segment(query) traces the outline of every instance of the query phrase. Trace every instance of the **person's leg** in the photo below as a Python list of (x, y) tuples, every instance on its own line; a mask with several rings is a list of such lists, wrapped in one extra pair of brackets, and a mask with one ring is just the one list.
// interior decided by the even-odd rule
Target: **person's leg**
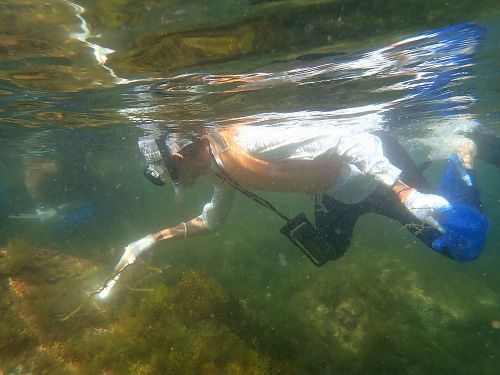
[[(477, 257), (484, 243), (488, 221), (480, 211), (480, 204), (479, 197), (471, 171), (465, 168), (462, 158), (455, 156), (450, 159), (444, 175), (437, 189), (437, 193), (443, 196), (453, 204), (451, 208), (440, 216), (447, 229), (444, 233), (424, 223), (407, 210), (401, 203), (399, 198), (389, 186), (380, 183), (373, 193), (363, 201), (357, 204), (349, 205), (339, 202), (330, 197), (325, 197), (322, 204), (327, 208), (327, 212), (317, 215), (317, 224), (320, 230), (324, 231), (326, 238), (345, 253), (350, 243), (353, 228), (358, 218), (365, 213), (376, 213), (398, 221), (429, 247), (450, 258), (461, 261), (470, 261)], [(385, 155), (389, 156), (391, 163), (402, 170), (400, 177), (420, 190), (428, 192), (432, 189), (422, 173), (422, 169), (416, 166), (404, 148), (394, 139), (387, 135), (381, 135), (381, 139)]]
[(432, 243), (439, 237), (440, 232), (432, 227), (423, 224), (412, 215), (401, 205), (399, 201), (389, 189), (383, 185), (379, 185), (375, 191), (367, 198), (362, 202), (355, 204), (346, 204), (326, 195), (322, 198), (322, 203), (326, 210), (320, 210), (316, 211), (316, 225), (318, 229), (324, 236), (327, 242), (333, 245), (332, 260), (340, 257), (346, 253), (351, 243), (354, 227), (360, 216), (369, 213), (375, 213), (390, 218), (399, 222), (419, 239), (428, 246), (432, 248)]
[(407, 226), (409, 230), (419, 235), (424, 242), (432, 243), (432, 231), (423, 230), (421, 223), (402, 205), (397, 196), (391, 189), (392, 182), (398, 179), (402, 179), (410, 185), (424, 192), (431, 192), (431, 185), (422, 174), (423, 168), (416, 165), (406, 150), (394, 138), (383, 132), (366, 135), (358, 142), (353, 142), (349, 139), (340, 144), (340, 151), (347, 150), (343, 154), (344, 159), (356, 166), (363, 173), (372, 175), (380, 182), (370, 196), (356, 204), (349, 204), (343, 203), (327, 195), (322, 198), (322, 207), (318, 205), (315, 213), (316, 225), (335, 250), (335, 256), (331, 255), (334, 260), (345, 253), (349, 247), (356, 222), (361, 215), (368, 213), (377, 213), (397, 220)]
[(418, 166), (415, 164), (410, 155), (396, 139), (385, 132), (380, 132), (374, 133), (381, 141), (384, 155), (393, 165), (401, 170), (400, 179), (409, 185), (424, 193), (431, 193), (433, 189), (431, 185), (424, 176), (423, 171), (430, 165), (430, 161)]
[(380, 184), (371, 195), (361, 203), (365, 213), (375, 213), (390, 218), (399, 222), (408, 230), (416, 236), (420, 240), (431, 248), (433, 241), (439, 237), (440, 233), (437, 229), (425, 224), (413, 215), (403, 206), (398, 198), (391, 189), (384, 185)]
[(368, 198), (366, 203), (368, 212), (374, 212), (397, 220), (429, 247), (442, 255), (457, 261), (466, 262), (473, 260), (479, 256), (486, 240), (488, 225), (488, 220), (482, 212), (476, 181), (471, 169), (465, 168), (473, 164), (464, 163), (464, 159), (460, 155), (456, 154), (450, 157), (443, 175), (434, 193), (447, 200), (450, 206), (445, 209), (439, 211), (434, 215), (440, 226), (439, 230), (419, 220), (398, 204), (398, 198), (394, 203), (394, 195), (388, 194), (385, 188), (381, 186)]
[[(427, 193), (423, 193), (401, 179), (404, 175), (401, 169), (395, 164), (399, 163), (404, 164), (409, 158), (404, 154), (400, 155), (401, 160), (396, 157), (394, 161), (387, 158), (386, 153), (389, 153), (390, 145), (383, 146), (383, 139), (390, 139), (387, 135), (379, 134), (361, 133), (339, 137), (335, 150), (337, 157), (350, 167), (350, 184), (361, 183), (353, 178), (356, 174), (380, 183), (392, 189), (393, 194), (397, 196), (400, 202), (416, 219), (443, 232), (443, 229), (435, 217), (437, 213), (450, 207), (450, 203), (443, 196)], [(410, 178), (417, 173), (408, 172), (406, 178)]]
[[(411, 213), (402, 205), (398, 196), (387, 186), (380, 184), (374, 192), (362, 202), (363, 213), (374, 213), (388, 217), (399, 222), (419, 239), (429, 247), (452, 259), (464, 261), (474, 259), (479, 253), (481, 247), (470, 245), (471, 238), (474, 242), (484, 230), (475, 227), (470, 218), (474, 217), (483, 224), (488, 221), (481, 213), (481, 204), (472, 169), (476, 152), (476, 147), (473, 141), (464, 138), (463, 147), (457, 150), (458, 155), (450, 158), (444, 174), (435, 190), (423, 175), (423, 169), (415, 164), (406, 150), (400, 145), (398, 141), (386, 133), (376, 134), (382, 142), (384, 154), (391, 163), (402, 171), (400, 180), (424, 193), (437, 194), (448, 200), (454, 208), (449, 211), (461, 212), (458, 216), (446, 221), (451, 234), (455, 228), (459, 233), (458, 243), (451, 244), (443, 249), (438, 249), (438, 239), (442, 240), (443, 234), (437, 229), (425, 224)], [(452, 240), (456, 242), (456, 237)]]
[[(436, 229), (425, 225), (405, 208), (402, 204), (398, 196), (390, 189), (380, 184), (377, 188), (365, 202), (366, 212), (376, 213), (398, 221), (418, 238), (428, 246), (431, 247), (434, 240), (438, 237), (439, 233)], [(384, 132), (380, 132), (376, 135), (381, 139), (385, 156), (397, 167), (403, 170), (399, 178), (406, 184), (416, 189), (421, 192), (430, 194), (434, 192), (431, 185), (422, 173), (429, 164), (428, 162), (420, 166), (416, 165), (409, 154), (399, 142), (393, 137)]]

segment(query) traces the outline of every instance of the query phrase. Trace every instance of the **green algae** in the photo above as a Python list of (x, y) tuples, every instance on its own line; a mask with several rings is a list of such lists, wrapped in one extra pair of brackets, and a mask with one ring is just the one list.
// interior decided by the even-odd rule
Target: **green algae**
[(3, 274), (15, 275), (25, 271), (29, 271), (32, 266), (32, 257), (35, 252), (33, 251), (35, 248), (32, 243), (26, 240), (18, 239), (11, 240), (6, 248), (2, 249), (1, 257), (0, 270)]
[[(148, 277), (149, 267), (140, 268), (123, 279), (125, 284), (135, 284), (130, 288), (123, 288), (111, 305), (95, 300), (89, 301), (84, 292), (89, 279), (94, 279), (95, 267), (86, 261), (39, 249), (24, 240), (13, 241), (3, 250), (4, 258), (10, 258), (12, 254), (29, 253), (30, 257), (24, 256), (2, 263), (2, 273), (9, 277), (10, 288), (3, 291), (1, 315), (3, 323), (0, 327), (0, 336), (9, 350), (2, 350), (3, 370), (17, 368), (38, 373), (98, 373), (104, 370), (113, 373), (153, 374), (164, 373), (230, 374), (236, 371), (242, 374), (264, 374), (272, 372), (272, 366), (279, 366), (239, 335), (239, 322), (247, 320), (240, 304), (217, 284), (199, 271), (191, 270), (171, 285), (167, 285), (158, 278)], [(79, 303), (83, 305), (67, 319), (63, 318)]]
[[(149, 292), (130, 295), (117, 307), (113, 321), (102, 334), (87, 334), (82, 342), (72, 341), (74, 354), (87, 359), (87, 370), (91, 372), (104, 368), (117, 373), (152, 374), (160, 373), (211, 374), (230, 374), (236, 368), (243, 374), (264, 374), (270, 371), (270, 359), (259, 353), (237, 335), (235, 322), (245, 318), (239, 312), (237, 304), (215, 283), (207, 279), (199, 271), (190, 271), (171, 287), (161, 283)], [(226, 319), (226, 314), (234, 315), (234, 320)]]
[[(277, 239), (277, 224), (261, 215), (252, 222), (253, 206), (243, 206), (232, 215), (245, 216), (244, 223), (231, 225), (222, 234), (169, 247), (169, 254), (154, 260), (156, 266), (166, 260), (174, 266), (160, 273), (138, 266), (123, 277), (110, 301), (87, 300), (87, 294), (109, 273), (121, 248), (103, 256), (108, 249), (95, 242), (120, 243), (154, 227), (166, 218), (144, 209), (139, 229), (129, 224), (111, 240), (107, 231), (84, 232), (73, 238), (81, 247), (74, 251), (72, 243), (46, 250), (25, 240), (13, 240), (3, 248), (0, 263), (2, 282), (0, 310), (0, 373), (121, 373), (144, 374), (172, 373), (220, 374), (331, 373), (352, 374), (409, 373), (496, 374), (500, 352), (499, 332), (494, 323), (499, 317), (498, 283), (491, 277), (486, 285), (479, 270), (486, 269), (492, 274), (497, 272), (494, 256), (468, 267), (453, 264), (405, 238), (404, 232), (383, 221), (377, 226), (361, 225), (347, 257), (317, 270)], [(275, 2), (258, 6), (268, 14), (268, 25), (257, 7), (252, 17), (215, 24), (172, 26), (175, 30), (144, 29), (139, 9), (150, 5), (119, 0), (95, 4), (96, 12), (89, 8), (89, 19), (98, 31), (103, 24), (126, 40), (113, 62), (132, 76), (141, 71), (181, 70), (193, 64), (211, 64), (247, 56), (276, 56), (273, 51), (297, 55), (316, 46), (326, 49), (352, 47), (352, 40), (391, 31), (404, 33), (408, 30), (460, 20), (463, 2), (430, 7), (431, 1), (415, 4), (375, 3), (358, 14), (346, 4), (341, 23), (325, 13), (330, 5), (315, 0), (318, 11), (312, 11), (313, 2), (295, 2), (290, 14), (277, 15), (291, 3)], [(58, 46), (70, 45), (73, 50), (80, 48), (60, 36), (49, 32), (50, 22), (60, 23), (71, 18), (71, 31), (77, 30), (73, 15), (63, 10), (63, 16), (40, 21), (40, 42), (30, 33), (24, 41), (6, 37), (3, 52), (10, 48), (30, 62), (30, 52), (36, 55), (53, 54), (52, 67), (10, 67), (3, 77), (24, 87), (77, 90), (99, 78), (93, 69), (77, 69)], [(119, 182), (111, 172), (117, 163), (101, 164), (97, 169), (117, 186), (130, 184), (130, 173)], [(100, 126), (110, 125), (93, 114), (82, 115), (82, 124)], [(348, 44), (326, 39), (333, 25)], [(17, 22), (35, 30), (36, 20), (28, 23), (33, 6)], [(136, 200), (136, 196), (123, 196), (117, 199), (128, 211)], [(319, 25), (318, 31), (304, 33), (307, 19)], [(279, 253), (288, 259), (284, 266), (277, 261)], [(496, 200), (496, 180), (489, 186)], [(290, 23), (291, 17), (303, 17), (303, 22)], [(145, 193), (136, 181), (136, 191), (137, 196)], [(486, 2), (478, 2), (476, 9), (488, 6)], [(18, 109), (30, 111), (29, 102)], [(50, 111), (40, 103), (36, 109)], [(464, 13), (470, 19), (476, 10)], [(161, 2), (149, 1), (157, 9)], [(128, 16), (120, 15), (126, 5)], [(29, 125), (39, 128), (40, 120)], [(79, 82), (72, 81), (77, 71)], [(43, 123), (54, 122), (49, 116)], [(485, 252), (493, 253), (491, 245)]]
[[(429, 257), (429, 261), (418, 264), (411, 256), (429, 250), (416, 244), (401, 253), (405, 239), (398, 240), (401, 230), (384, 223), (373, 224), (364, 219), (358, 229), (365, 233), (385, 228), (385, 235), (393, 239), (393, 249), (387, 249), (383, 237), (368, 244), (356, 236), (348, 256), (319, 269), (302, 260), (298, 252), (289, 253), (287, 265), (281, 265), (269, 252), (281, 247), (279, 241), (267, 244), (269, 250), (254, 251), (257, 242), (250, 233), (244, 241), (219, 239), (226, 245), (219, 250), (228, 256), (205, 266), (206, 271), (179, 265), (172, 267), (161, 265), (165, 260), (156, 259), (154, 268), (142, 262), (126, 271), (109, 300), (88, 300), (86, 292), (104, 278), (92, 262), (37, 248), (25, 240), (12, 241), (2, 251), (2, 260), (21, 248), (33, 256), (22, 255), (16, 262), (2, 262), (2, 274), (11, 278), (10, 287), (2, 291), (2, 299), (0, 335), (10, 346), (1, 351), (4, 371), (23, 364), (25, 370), (54, 373), (209, 374), (340, 373), (359, 374), (404, 372), (412, 374), (453, 371), (458, 374), (467, 373), (467, 365), (486, 375), (499, 352), (500, 337), (492, 321), (498, 319), (499, 297), (478, 280), (469, 279), (465, 282), (462, 268), (448, 263), (447, 259)], [(250, 265), (244, 270), (251, 270), (256, 277), (231, 279), (235, 261)], [(61, 318), (82, 303), (82, 309), (65, 321)], [(199, 256), (193, 248), (180, 262)], [(458, 350), (462, 355), (452, 356)]]

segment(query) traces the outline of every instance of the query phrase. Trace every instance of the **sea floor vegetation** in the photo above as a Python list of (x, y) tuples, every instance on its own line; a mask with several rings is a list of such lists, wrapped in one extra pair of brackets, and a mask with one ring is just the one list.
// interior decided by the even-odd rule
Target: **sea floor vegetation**
[[(38, 248), (26, 240), (14, 239), (1, 249), (0, 268), (2, 279), (0, 314), (0, 372), (8, 374), (263, 374), (343, 373), (347, 374), (400, 373), (416, 374), (445, 372), (493, 374), (500, 352), (499, 298), (496, 293), (475, 281), (465, 283), (458, 278), (439, 285), (433, 284), (438, 278), (428, 278), (418, 269), (410, 269), (405, 259), (389, 258), (382, 253), (377, 262), (365, 254), (365, 261), (355, 255), (341, 260), (335, 268), (313, 273), (302, 262), (275, 260), (275, 277), (283, 281), (262, 287), (262, 278), (248, 278), (237, 287), (195, 266), (178, 270), (142, 262), (127, 271), (108, 301), (88, 296), (105, 279), (104, 270), (91, 261), (51, 250)], [(239, 245), (242, 254), (249, 249)], [(268, 273), (263, 264), (262, 274)]]

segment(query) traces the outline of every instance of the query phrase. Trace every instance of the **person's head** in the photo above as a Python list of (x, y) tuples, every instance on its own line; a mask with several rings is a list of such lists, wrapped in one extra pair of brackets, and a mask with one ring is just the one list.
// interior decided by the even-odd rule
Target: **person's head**
[(139, 141), (139, 147), (145, 158), (148, 163), (144, 171), (145, 177), (157, 186), (163, 186), (169, 181), (173, 184), (176, 196), (176, 200), (182, 198), (182, 186), (192, 186), (198, 177), (204, 173), (209, 164), (208, 141), (203, 138), (192, 140), (176, 141), (163, 137), (155, 139), (144, 139)]

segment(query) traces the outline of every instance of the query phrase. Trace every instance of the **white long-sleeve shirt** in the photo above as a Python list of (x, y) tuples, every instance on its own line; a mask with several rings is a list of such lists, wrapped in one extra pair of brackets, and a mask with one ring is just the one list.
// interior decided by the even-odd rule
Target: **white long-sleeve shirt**
[[(234, 140), (240, 148), (255, 158), (272, 161), (299, 160), (313, 160), (319, 157), (332, 158), (332, 166), (334, 161), (342, 160), (342, 168), (335, 184), (328, 193), (337, 199), (349, 203), (359, 202), (370, 194), (378, 182), (392, 187), (402, 171), (392, 165), (384, 155), (380, 139), (372, 134), (360, 131), (356, 132), (350, 127), (327, 127), (323, 126), (291, 127), (239, 127)], [(200, 217), (208, 229), (212, 230), (218, 228), (224, 221), (231, 207), (235, 192), (233, 187), (220, 181), (215, 181), (212, 199), (204, 207)], [(217, 162), (213, 164), (213, 169), (224, 168), (221, 161), (217, 157), (216, 151), (212, 146), (212, 152)]]

